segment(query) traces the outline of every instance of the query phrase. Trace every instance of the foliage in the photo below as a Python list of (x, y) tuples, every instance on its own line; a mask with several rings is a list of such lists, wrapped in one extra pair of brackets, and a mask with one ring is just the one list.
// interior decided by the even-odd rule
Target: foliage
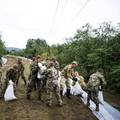
[(96, 28), (92, 28), (91, 24), (87, 24), (81, 28), (77, 30), (75, 36), (69, 39), (67, 39), (67, 42), (61, 45), (58, 44), (56, 45), (49, 46), (44, 39), (29, 39), (27, 42), (26, 49), (18, 53), (14, 52), (14, 54), (23, 56), (30, 57), (37, 55), (41, 55), (47, 57), (56, 57), (60, 63), (61, 69), (68, 64), (75, 60), (79, 62), (79, 66), (78, 69), (80, 73), (81, 74), (86, 78), (86, 82), (89, 78), (90, 74), (91, 74), (97, 70), (95, 69), (101, 68), (104, 70), (104, 74), (108, 84), (108, 87), (118, 91), (120, 90), (120, 76), (119, 78), (120, 72), (120, 24), (117, 25), (119, 26), (113, 26), (109, 23), (104, 22)]
[(120, 90), (120, 77), (119, 79), (120, 71), (120, 28), (119, 26), (115, 27), (112, 26), (111, 23), (102, 23), (98, 28), (94, 29), (89, 25), (91, 24), (87, 24), (81, 28), (82, 29), (77, 30), (76, 35), (65, 44), (54, 46), (51, 47), (52, 51), (57, 51), (53, 53), (58, 59), (61, 64), (61, 67), (63, 67), (67, 64), (71, 63), (74, 59), (75, 60), (79, 62), (79, 66), (78, 69), (83, 76), (88, 80), (91, 73), (95, 72), (97, 68), (103, 68), (106, 80), (107, 80), (109, 88), (115, 89), (116, 90)]
[(5, 52), (5, 45), (1, 38), (1, 35), (0, 37), (0, 56), (4, 56), (2, 55), (5, 54), (6, 50)]
[(46, 50), (48, 46), (45, 40), (41, 39), (29, 39), (27, 42), (26, 48), (25, 51), (27, 55), (32, 57), (33, 56), (40, 55), (45, 52), (46, 52)]

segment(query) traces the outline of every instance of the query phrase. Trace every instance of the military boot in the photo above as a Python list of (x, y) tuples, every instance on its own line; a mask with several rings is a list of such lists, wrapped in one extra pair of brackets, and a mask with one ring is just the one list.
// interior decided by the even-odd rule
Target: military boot
[(67, 96), (70, 100), (71, 99), (70, 94), (70, 89), (67, 89)]
[(58, 106), (61, 107), (63, 106), (63, 103), (61, 102), (59, 102)]
[(63, 90), (60, 90), (60, 95), (63, 96)]
[(96, 105), (96, 111), (99, 111), (99, 105)]
[(41, 100), (41, 92), (39, 92), (38, 95), (38, 100)]
[(49, 106), (47, 107), (49, 107), (53, 106), (52, 105), (51, 101), (50, 103), (49, 101), (47, 105)]
[(29, 101), (31, 99), (30, 95), (27, 95), (26, 97)]
[(87, 104), (86, 104), (88, 108), (90, 105), (90, 98), (88, 96), (87, 100)]
[(87, 107), (91, 106), (90, 105), (90, 102), (87, 102)]

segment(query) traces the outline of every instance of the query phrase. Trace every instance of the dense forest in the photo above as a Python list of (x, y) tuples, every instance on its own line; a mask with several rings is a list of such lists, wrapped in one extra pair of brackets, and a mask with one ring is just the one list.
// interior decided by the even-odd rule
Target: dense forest
[[(56, 57), (59, 62), (60, 62), (61, 68), (61, 69), (66, 65), (70, 63), (74, 60), (78, 61), (79, 65), (78, 69), (81, 75), (85, 76), (86, 82), (88, 79), (90, 74), (94, 72), (97, 68), (103, 68), (105, 77), (107, 81), (107, 87), (111, 89), (116, 91), (120, 91), (120, 76), (119, 78), (120, 72), (120, 24), (117, 24), (117, 26), (112, 26), (111, 23), (104, 22), (96, 28), (94, 28), (89, 24), (87, 24), (76, 31), (75, 35), (72, 37), (67, 39), (65, 43), (60, 45), (55, 45), (49, 46), (46, 41), (47, 40), (41, 39), (28, 39), (25, 50), (20, 51), (16, 52), (15, 50), (8, 54), (19, 55), (31, 58), (31, 57), (39, 54), (45, 57)], [(0, 47), (1, 46), (1, 44), (4, 45), (0, 40)], [(0, 48), (1, 49), (3, 48), (1, 47)]]

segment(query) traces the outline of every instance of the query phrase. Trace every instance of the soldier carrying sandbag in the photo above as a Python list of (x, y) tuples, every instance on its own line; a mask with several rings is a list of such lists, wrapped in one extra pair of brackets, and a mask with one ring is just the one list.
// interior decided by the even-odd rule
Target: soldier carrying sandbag
[(55, 93), (58, 103), (59, 106), (62, 106), (62, 100), (60, 94), (60, 84), (58, 79), (59, 77), (59, 71), (54, 67), (54, 63), (51, 61), (50, 63), (49, 61), (47, 72), (47, 90), (48, 102), (48, 106), (51, 106), (53, 101), (52, 98), (53, 100), (53, 94)]
[[(99, 111), (99, 105), (98, 94), (99, 90), (102, 90), (104, 85), (106, 84), (105, 79), (103, 75), (103, 70), (101, 69), (99, 69), (95, 72), (97, 73), (94, 73), (91, 75), (87, 84), (87, 91), (88, 95), (87, 102), (87, 106), (90, 106), (90, 100), (92, 100), (96, 105), (96, 111)], [(101, 85), (101, 89), (100, 87)]]

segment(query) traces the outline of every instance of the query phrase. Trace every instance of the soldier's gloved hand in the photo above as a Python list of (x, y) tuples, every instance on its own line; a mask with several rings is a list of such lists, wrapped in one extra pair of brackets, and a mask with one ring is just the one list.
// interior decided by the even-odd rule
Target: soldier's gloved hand
[(78, 81), (78, 79), (74, 77), (71, 79), (76, 82)]
[(103, 86), (99, 86), (99, 91), (103, 91)]
[(103, 90), (99, 88), (99, 91), (101, 91)]
[(73, 81), (72, 87), (73, 86), (77, 85), (76, 84), (76, 81)]

